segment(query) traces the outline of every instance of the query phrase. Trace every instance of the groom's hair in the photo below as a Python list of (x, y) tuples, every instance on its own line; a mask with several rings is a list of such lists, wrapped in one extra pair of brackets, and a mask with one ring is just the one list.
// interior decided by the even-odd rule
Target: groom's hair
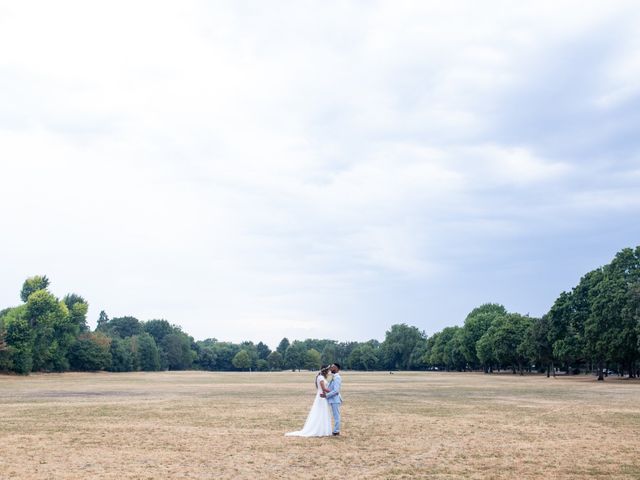
[(339, 369), (337, 370), (341, 370), (341, 368), (340, 364), (336, 363), (332, 364)]

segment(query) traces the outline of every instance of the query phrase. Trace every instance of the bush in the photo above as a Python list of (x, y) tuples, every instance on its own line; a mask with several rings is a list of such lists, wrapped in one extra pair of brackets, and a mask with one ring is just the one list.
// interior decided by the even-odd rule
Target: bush
[(71, 347), (69, 353), (69, 361), (72, 369), (82, 371), (96, 371), (108, 369), (111, 365), (110, 339), (104, 335), (96, 334), (82, 334)]

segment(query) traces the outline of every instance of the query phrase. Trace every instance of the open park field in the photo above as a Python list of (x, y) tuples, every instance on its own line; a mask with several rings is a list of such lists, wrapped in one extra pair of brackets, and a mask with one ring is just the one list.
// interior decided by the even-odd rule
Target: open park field
[(230, 478), (419, 478), (574, 479), (597, 478), (640, 479), (640, 382), (614, 379), (598, 383), (590, 376), (550, 379), (540, 376), (426, 373), (359, 373), (343, 372), (343, 436), (336, 438), (284, 438), (283, 433), (301, 428), (314, 395), (313, 372), (239, 373), (180, 372), (109, 374), (55, 374), (24, 377), (0, 376), (0, 479), (207, 479)]

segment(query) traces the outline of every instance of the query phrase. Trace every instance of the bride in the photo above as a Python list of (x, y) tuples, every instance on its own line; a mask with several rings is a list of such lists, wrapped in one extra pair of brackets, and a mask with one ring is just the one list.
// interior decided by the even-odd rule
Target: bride
[(323, 436), (331, 436), (332, 434), (330, 413), (326, 399), (321, 397), (320, 394), (329, 392), (326, 383), (326, 379), (329, 372), (329, 367), (323, 367), (315, 378), (316, 392), (314, 401), (302, 430), (293, 432), (286, 433), (285, 436), (300, 436), (304, 437)]

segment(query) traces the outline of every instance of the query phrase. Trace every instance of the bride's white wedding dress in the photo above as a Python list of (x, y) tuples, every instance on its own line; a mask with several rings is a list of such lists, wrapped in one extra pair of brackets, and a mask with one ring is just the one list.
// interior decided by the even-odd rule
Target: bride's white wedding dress
[(332, 433), (331, 420), (328, 403), (325, 398), (320, 397), (322, 390), (320, 383), (321, 380), (325, 380), (323, 376), (319, 374), (316, 378), (316, 395), (313, 404), (303, 427), (300, 431), (291, 432), (284, 434), (287, 436), (300, 436), (304, 437), (325, 436), (330, 436)]

